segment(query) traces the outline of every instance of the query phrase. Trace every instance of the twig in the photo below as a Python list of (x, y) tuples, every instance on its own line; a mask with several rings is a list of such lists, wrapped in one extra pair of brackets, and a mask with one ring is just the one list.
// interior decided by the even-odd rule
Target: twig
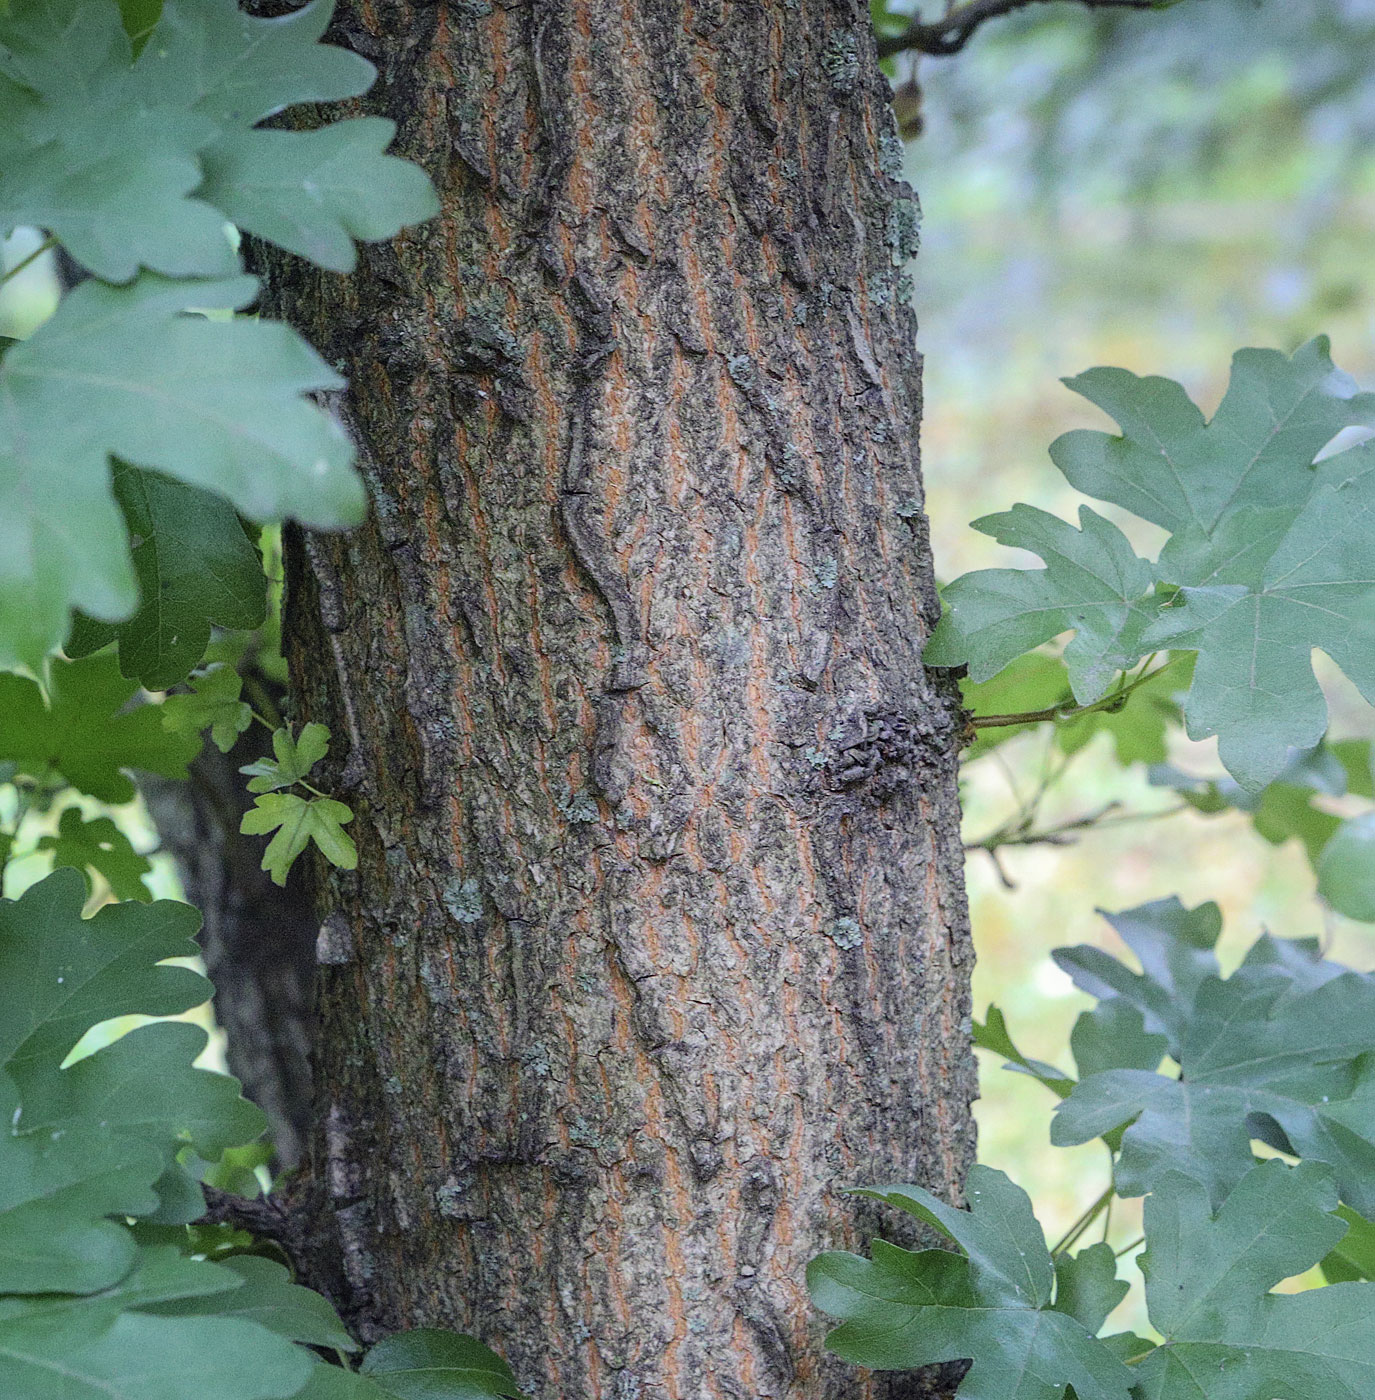
[[(989, 19), (998, 18), (1044, 0), (971, 0), (954, 8), (938, 21), (924, 24), (918, 16), (900, 35), (879, 38), (877, 42), (878, 56), (883, 59), (908, 51), (935, 56), (948, 56), (959, 52), (967, 43), (977, 28)], [(1165, 8), (1161, 0), (1075, 0), (1087, 8), (1144, 10)]]
[(4, 284), (22, 272), (41, 256), (55, 247), (58, 241), (54, 236), (49, 236), (26, 256), (13, 266), (0, 275), (0, 285)]
[(1122, 813), (1116, 816), (1109, 816), (1121, 803), (1114, 801), (1094, 812), (1040, 832), (1024, 831), (1005, 825), (981, 840), (964, 844), (965, 851), (985, 850), (991, 854), (1000, 847), (1045, 844), (1064, 846), (1073, 843), (1073, 832), (1099, 826), (1109, 826), (1154, 820), (1175, 815), (1191, 808), (1187, 802), (1151, 811)]
[(204, 1184), (207, 1209), (197, 1223), (228, 1225), (277, 1244), (295, 1266), (305, 1253), (303, 1236), (305, 1225), (300, 1206), (282, 1191), (254, 1199), (246, 1198)]
[(1069, 720), (1091, 713), (1120, 707), (1137, 688), (1156, 678), (1175, 664), (1176, 658), (1151, 671), (1140, 674), (1130, 682), (1097, 701), (1081, 706), (1056, 705), (1039, 710), (999, 715), (971, 716), (970, 723), (974, 729), (1005, 727), (1034, 723)]
[(1109, 1207), (1114, 1194), (1114, 1187), (1110, 1184), (1097, 1199), (1069, 1229), (1063, 1237), (1051, 1250), (1052, 1256), (1058, 1256), (1073, 1245), (1087, 1230), (1103, 1211)]

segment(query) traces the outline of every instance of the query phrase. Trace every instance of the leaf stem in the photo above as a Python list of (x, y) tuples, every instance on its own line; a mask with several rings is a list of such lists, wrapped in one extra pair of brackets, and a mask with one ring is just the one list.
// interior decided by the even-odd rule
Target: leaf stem
[(1062, 722), (1103, 710), (1117, 708), (1139, 687), (1154, 679), (1175, 664), (1178, 658), (1173, 658), (1153, 670), (1141, 673), (1128, 683), (1121, 685), (1109, 694), (1090, 704), (1078, 706), (1057, 705), (1038, 710), (999, 715), (972, 716), (970, 722), (974, 730), (1044, 722)]
[(1122, 1248), (1115, 1251), (1114, 1258), (1120, 1258), (1134, 1250), (1145, 1242), (1145, 1236), (1141, 1235), (1130, 1243)]
[(40, 257), (57, 246), (58, 239), (50, 235), (20, 261), (0, 275), (0, 285), (3, 285), (26, 269)]
[(1058, 1256), (1074, 1244), (1109, 1206), (1114, 1195), (1114, 1187), (1110, 1184), (1105, 1190), (1069, 1229), (1063, 1237), (1051, 1250), (1052, 1257)]
[(250, 693), (253, 703), (269, 716), (266, 720), (255, 708), (254, 717), (272, 730), (285, 727), (284, 721), (270, 693), (257, 674), (250, 670), (242, 676), (243, 688)]

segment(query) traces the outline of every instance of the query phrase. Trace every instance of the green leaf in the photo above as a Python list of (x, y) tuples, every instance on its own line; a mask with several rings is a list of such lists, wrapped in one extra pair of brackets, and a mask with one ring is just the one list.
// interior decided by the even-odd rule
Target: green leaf
[(1056, 1297), (1054, 1307), (1078, 1321), (1089, 1334), (1097, 1335), (1111, 1313), (1129, 1292), (1128, 1282), (1116, 1278), (1116, 1257), (1111, 1245), (1101, 1242), (1086, 1248), (1075, 1255), (1061, 1254), (1055, 1260)]
[(383, 1395), (399, 1400), (483, 1400), (487, 1397), (520, 1397), (511, 1367), (474, 1337), (439, 1329), (425, 1328), (391, 1335), (372, 1348), (363, 1361), (360, 1371), (378, 1385)]
[[(143, 1400), (203, 1400), (207, 1395), (243, 1397), (247, 1400), (288, 1395), (287, 1380), (308, 1372), (310, 1357), (261, 1328), (240, 1322), (202, 1327), (196, 1321), (172, 1324), (143, 1315), (172, 1300), (232, 1297), (240, 1281), (230, 1269), (183, 1257), (174, 1247), (160, 1246), (136, 1250), (132, 1268), (109, 1287), (86, 1297), (54, 1295), (0, 1299), (0, 1386), (5, 1394), (40, 1400), (108, 1400), (112, 1396)], [(149, 1355), (138, 1355), (139, 1345), (150, 1349)], [(203, 1343), (205, 1355), (193, 1355)]]
[(240, 772), (251, 777), (247, 790), (256, 793), (266, 793), (291, 786), (307, 777), (316, 763), (328, 754), (329, 731), (326, 726), (316, 723), (306, 723), (298, 741), (287, 727), (274, 730), (272, 741), (275, 759), (262, 758), (240, 768)]
[(321, 1362), (316, 1367), (304, 1389), (297, 1393), (295, 1400), (387, 1400), (387, 1393), (371, 1378), (346, 1370), (342, 1367)]
[(213, 625), (234, 629), (256, 629), (266, 617), (266, 583), (256, 545), (232, 508), (220, 497), (157, 474), (115, 463), (113, 486), (133, 544), (132, 555), (140, 593), (139, 609), (125, 622), (110, 625), (79, 616), (65, 648), (70, 656), (82, 656), (118, 639), (121, 672), (158, 691), (184, 680), (205, 651)]
[(0, 1321), (0, 1385), (6, 1394), (30, 1400), (208, 1400), (283, 1400), (298, 1393), (310, 1377), (315, 1360), (306, 1351), (252, 1323), (216, 1317), (164, 1318), (133, 1311), (121, 1312), (109, 1322), (97, 1304), (47, 1313), (36, 1307)]
[[(325, 215), (365, 237), (390, 237), (413, 212), (429, 215), (424, 177), (412, 167), (402, 174), (356, 136), (323, 144), (336, 157), (346, 148), (373, 186), (350, 186), (319, 157), (320, 142), (297, 148), (317, 153), (314, 162), (283, 169), (282, 142), (257, 142), (247, 128), (292, 103), (355, 96), (370, 86), (375, 70), (357, 55), (316, 43), (329, 19), (331, 5), (319, 2), (278, 21), (243, 16), (231, 0), (167, 3), (136, 61), (116, 5), (105, 0), (14, 0), (0, 19), (0, 39), (12, 52), (0, 88), (0, 116), (5, 119), (0, 180), (0, 229), (30, 223), (52, 231), (74, 257), (108, 282), (127, 282), (143, 267), (171, 276), (222, 276), (238, 270), (238, 259), (225, 233), (225, 218), (240, 215), (264, 234), (303, 215), (310, 189), (283, 176), (315, 176), (332, 186)], [(142, 4), (138, 15), (123, 16), (132, 34), (145, 38), (157, 8)], [(72, 42), (72, 27), (79, 19), (83, 42)]]
[(437, 215), (438, 201), (426, 175), (412, 163), (383, 154), (395, 134), (395, 124), (382, 118), (367, 117), (341, 122), (311, 132), (239, 131), (226, 134), (202, 153), (206, 179), (199, 192), (241, 228), (337, 272), (351, 272), (356, 264), (355, 241), (391, 238), (403, 227)]
[[(141, 98), (118, 8), (107, 0), (12, 0), (9, 13), (0, 18), (0, 41), (11, 51), (0, 86), (0, 119), (6, 128), (0, 184), (0, 230), (35, 224), (57, 236), (75, 259), (109, 282), (126, 282), (144, 265), (171, 276), (224, 275), (237, 271), (237, 258), (227, 238), (221, 213), (190, 195), (202, 178), (196, 151), (215, 137), (216, 124), (201, 114), (160, 110)], [(82, 43), (71, 43), (71, 28), (78, 23), (87, 28)]]
[(162, 1144), (130, 1138), (102, 1114), (57, 1133), (33, 1131), (20, 1113), (18, 1091), (51, 1074), (89, 1028), (108, 1018), (129, 1013), (174, 1014), (206, 1000), (210, 984), (188, 969), (157, 966), (164, 959), (194, 953), (195, 910), (169, 902), (107, 906), (89, 921), (81, 918), (86, 883), (77, 871), (63, 868), (29, 889), (19, 901), (0, 901), (0, 1120), (9, 1126), (0, 1136), (0, 1290), (86, 1291), (111, 1285), (129, 1268), (134, 1248), (126, 1230), (104, 1217), (152, 1211), (159, 1204), (152, 1188), (166, 1166)]
[(160, 18), (162, 7), (161, 0), (118, 0), (121, 18), (135, 56), (139, 53)]
[(1081, 1079), (1113, 1068), (1156, 1070), (1166, 1052), (1168, 1041), (1164, 1033), (1150, 1033), (1145, 1028), (1145, 1018), (1141, 1009), (1122, 998), (1113, 997), (1080, 1014), (1071, 1032), (1071, 1047)]
[(966, 1358), (974, 1363), (957, 1392), (967, 1400), (1060, 1400), (1069, 1384), (1081, 1400), (1127, 1400), (1133, 1375), (1070, 1312), (1071, 1307), (1094, 1312), (1106, 1299), (1106, 1287), (1088, 1281), (1096, 1259), (1074, 1276), (1063, 1310), (1050, 1306), (1054, 1267), (1026, 1195), (999, 1172), (976, 1166), (970, 1176), (970, 1212), (955, 1211), (916, 1186), (875, 1193), (934, 1223), (969, 1249), (968, 1257), (939, 1250), (911, 1252), (875, 1239), (871, 1259), (838, 1252), (821, 1255), (808, 1266), (808, 1284), (816, 1305), (843, 1323), (827, 1335), (827, 1348), (845, 1359), (875, 1369), (906, 1369)]
[(61, 869), (28, 890), (19, 901), (0, 901), (0, 1084), (9, 1100), (0, 1107), (9, 1129), (0, 1142), (0, 1289), (77, 1291), (110, 1285), (128, 1265), (131, 1241), (104, 1216), (167, 1214), (167, 1194), (177, 1190), (193, 1218), (204, 1210), (198, 1189), (173, 1162), (173, 1153), (189, 1142), (206, 1159), (262, 1133), (263, 1115), (239, 1096), (237, 1081), (191, 1067), (207, 1041), (201, 1028), (178, 1022), (147, 1025), (61, 1070), (62, 1062), (90, 1028), (113, 1017), (131, 1014), (174, 1015), (206, 1000), (207, 981), (186, 968), (166, 966), (163, 959), (193, 954), (197, 911), (169, 901), (110, 905), (83, 921), (84, 881), (76, 870)]
[(1375, 1225), (1345, 1205), (1339, 1205), (1337, 1215), (1347, 1223), (1348, 1231), (1321, 1261), (1321, 1268), (1328, 1283), (1375, 1280)]
[(225, 127), (247, 128), (293, 104), (333, 101), (360, 95), (371, 86), (376, 70), (360, 56), (341, 48), (319, 44), (333, 12), (332, 0), (317, 0), (279, 17), (263, 19), (242, 12), (233, 0), (166, 0), (154, 43), (150, 43), (138, 65), (148, 98), (154, 104), (189, 109)]
[(975, 520), (974, 527), (1005, 545), (1028, 549), (1046, 561), (1045, 570), (988, 570), (966, 575), (948, 585), (942, 596), (946, 611), (924, 654), (928, 664), (950, 666), (966, 662), (975, 682), (990, 678), (1019, 655), (1069, 630), (1076, 634), (1063, 653), (1072, 690), (1079, 704), (1099, 699), (1115, 675), (1144, 654), (1139, 638), (1157, 609), (1145, 596), (1152, 583), (1150, 566), (1136, 556), (1120, 529), (1085, 506), (1080, 510), (1080, 531), (1044, 511), (1020, 504), (1007, 512)]
[[(61, 1070), (49, 1065), (26, 1067), (23, 1077), (13, 1068), (24, 1104), (17, 1125), (19, 1132), (62, 1133), (97, 1120), (138, 1141), (167, 1144), (168, 1153), (187, 1145), (212, 1162), (228, 1147), (254, 1141), (267, 1126), (260, 1110), (241, 1096), (238, 1081), (226, 1075), (192, 1067), (206, 1046), (207, 1033), (199, 1026), (169, 1020), (137, 1028), (101, 1050)], [(203, 1201), (196, 1197), (199, 1206), (192, 1218), (204, 1212)]]
[(43, 836), (36, 845), (39, 850), (51, 851), (54, 867), (68, 866), (94, 870), (106, 880), (116, 899), (147, 901), (153, 897), (143, 879), (151, 870), (150, 862), (135, 851), (127, 837), (109, 817), (101, 817), (85, 820), (79, 807), (67, 807), (59, 816), (58, 834)]
[(265, 852), (262, 865), (276, 884), (283, 885), (294, 862), (312, 840), (331, 864), (341, 869), (355, 869), (357, 864), (356, 846), (341, 826), (353, 819), (353, 813), (346, 805), (330, 799), (320, 798), (305, 799), (295, 794), (274, 793), (257, 798), (254, 808), (244, 815), (240, 829), (243, 834), (260, 835), (276, 831)]
[[(134, 1241), (127, 1230), (108, 1217), (119, 1214), (150, 1212), (159, 1204), (152, 1186), (164, 1169), (163, 1155), (154, 1144), (129, 1140), (100, 1123), (85, 1124), (55, 1140), (40, 1135), (0, 1131), (0, 1292), (87, 1292), (112, 1285), (126, 1274), (134, 1257)], [(18, 1093), (9, 1077), (0, 1072), (0, 1109), (8, 1124), (19, 1111)]]
[(973, 1022), (973, 1043), (975, 1047), (991, 1051), (1006, 1060), (1008, 1069), (1027, 1074), (1036, 1079), (1060, 1097), (1066, 1096), (1073, 1087), (1075, 1081), (1048, 1063), (1028, 1058), (1017, 1048), (1008, 1029), (1003, 1011), (990, 1004), (984, 1023)]
[(1366, 814), (1341, 822), (1323, 848), (1316, 865), (1319, 893), (1340, 913), (1354, 919), (1375, 922), (1375, 812)]
[(1315, 463), (1318, 452), (1345, 426), (1375, 423), (1375, 394), (1357, 394), (1351, 381), (1332, 367), (1326, 340), (1318, 337), (1289, 358), (1275, 351), (1244, 350), (1235, 355), (1229, 392), (1210, 424), (1176, 383), (1099, 368), (1066, 383), (1117, 418), (1123, 436), (1077, 430), (1052, 444), (1051, 457), (1078, 489), (1128, 509), (1172, 532), (1154, 567), (1134, 557), (1119, 531), (1089, 513), (1083, 533), (1023, 506), (983, 523), (1001, 542), (1031, 548), (1048, 560), (1044, 571), (993, 570), (967, 575), (946, 587), (947, 615), (928, 646), (927, 661), (946, 666), (967, 663), (975, 680), (989, 677), (1021, 653), (1069, 629), (1077, 632), (1065, 652), (1078, 699), (1095, 699), (1118, 670), (1159, 648), (1198, 652), (1184, 713), (1190, 738), (1217, 736), (1222, 762), (1247, 791), (1257, 792), (1283, 770), (1291, 748), (1310, 748), (1322, 737), (1328, 707), (1310, 665), (1313, 647), (1325, 650), (1369, 698), (1375, 698), (1375, 545), (1375, 448), (1360, 446)]
[(1214, 1212), (1206, 1188), (1180, 1173), (1167, 1173), (1144, 1207), (1148, 1249), (1141, 1259), (1151, 1320), (1165, 1340), (1137, 1367), (1139, 1396), (1146, 1400), (1255, 1400), (1262, 1396), (1320, 1397), (1324, 1400), (1366, 1400), (1375, 1385), (1375, 1330), (1371, 1326), (1370, 1295), (1362, 1284), (1344, 1283), (1287, 1296), (1269, 1293), (1274, 1284), (1306, 1270), (1328, 1252), (1344, 1232), (1329, 1174), (1319, 1164), (1303, 1163), (1293, 1168), (1272, 1160), (1252, 1169)]
[(1091, 497), (1115, 503), (1174, 533), (1192, 529), (1207, 534), (1237, 506), (1285, 508), (1308, 493), (1315, 455), (1347, 425), (1375, 425), (1375, 395), (1357, 393), (1353, 380), (1333, 368), (1326, 337), (1318, 337), (1299, 348), (1291, 358), (1275, 350), (1243, 349), (1234, 355), (1229, 389), (1210, 424), (1175, 381), (1157, 377), (1141, 378), (1122, 369), (1093, 369), (1064, 383), (1110, 415), (1124, 431), (1121, 437), (1084, 429), (1065, 433), (1051, 445), (1050, 456), (1072, 485)]
[(1104, 913), (1105, 918), (1136, 955), (1143, 969), (1139, 975), (1103, 950), (1088, 945), (1054, 950), (1052, 958), (1080, 989), (1104, 1000), (1119, 996), (1142, 1011), (1144, 1028), (1153, 1035), (1166, 1034), (1168, 1052), (1176, 1056), (1189, 1005), (1202, 982), (1219, 971), (1213, 951), (1222, 928), (1221, 910), (1211, 901), (1188, 911), (1176, 896), (1114, 914)]
[(242, 677), (233, 667), (222, 663), (215, 663), (190, 675), (191, 693), (168, 696), (161, 706), (164, 727), (176, 734), (195, 736), (209, 726), (213, 742), (222, 753), (230, 752), (240, 735), (251, 726), (253, 719), (252, 707), (241, 699)]
[(1375, 1213), (1375, 979), (1321, 959), (1312, 940), (1258, 939), (1232, 977), (1220, 979), (1209, 941), (1217, 936), (1208, 905), (1209, 919), (1149, 906), (1150, 919), (1133, 910), (1127, 928), (1145, 969), (1139, 976), (1097, 950), (1079, 949), (1056, 957), (1080, 987), (1101, 996), (1120, 996), (1142, 1011), (1147, 1029), (1168, 1038), (1169, 1053), (1180, 1065), (1179, 1077), (1135, 1068), (1112, 1068), (1085, 1076), (1057, 1110), (1051, 1142), (1070, 1146), (1124, 1127), (1114, 1180), (1121, 1195), (1138, 1195), (1153, 1189), (1167, 1171), (1178, 1169), (1204, 1184), (1216, 1204), (1251, 1168), (1253, 1136), (1294, 1155), (1330, 1164), (1345, 1197), (1357, 1210)]
[(163, 1316), (209, 1316), (234, 1317), (254, 1322), (282, 1337), (311, 1346), (338, 1351), (354, 1351), (358, 1347), (343, 1326), (331, 1305), (321, 1295), (291, 1282), (289, 1271), (278, 1262), (251, 1255), (236, 1255), (223, 1260), (221, 1267), (237, 1276), (242, 1283), (232, 1294), (186, 1298), (161, 1304), (152, 1310)]
[(213, 990), (205, 978), (185, 967), (167, 965), (165, 959), (196, 956), (194, 936), (201, 919), (192, 907), (172, 901), (107, 905), (89, 919), (82, 919), (86, 885), (78, 871), (61, 868), (27, 890), (19, 900), (0, 900), (0, 1069), (45, 1064), (56, 1068), (92, 1025), (128, 1014), (172, 1016), (204, 1003)]
[[(305, 396), (342, 381), (286, 326), (247, 319), (209, 320), (188, 310), (242, 307), (257, 293), (253, 278), (170, 282), (148, 274), (124, 288), (87, 280), (66, 296), (54, 316), (0, 363), (0, 666), (23, 661), (35, 669), (66, 634), (67, 610), (77, 606), (97, 620), (119, 621), (137, 610), (138, 593), (124, 526), (111, 486), (112, 456), (222, 495), (247, 517), (260, 520), (292, 516), (322, 528), (356, 523), (364, 509), (363, 487), (351, 468), (352, 450), (340, 427)], [(69, 412), (74, 397), (82, 403), (80, 416)]]
[(139, 687), (121, 676), (115, 655), (103, 653), (76, 661), (52, 660), (47, 703), (37, 682), (14, 673), (0, 673), (0, 758), (16, 762), (18, 772), (42, 783), (62, 781), (91, 796), (116, 804), (132, 800), (136, 790), (124, 770), (139, 769), (171, 778), (186, 777), (186, 764), (200, 748), (196, 739), (165, 732), (157, 706), (146, 705), (125, 709)]

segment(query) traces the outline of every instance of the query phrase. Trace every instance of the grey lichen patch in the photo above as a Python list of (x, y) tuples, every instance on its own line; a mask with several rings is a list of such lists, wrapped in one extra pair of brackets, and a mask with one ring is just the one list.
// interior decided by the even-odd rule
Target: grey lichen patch
[(886, 240), (895, 262), (905, 262), (916, 256), (920, 246), (921, 209), (915, 195), (908, 195), (896, 199), (890, 208), (887, 217)]
[(738, 354), (729, 357), (727, 361), (727, 371), (733, 382), (743, 390), (753, 389), (757, 381), (757, 372), (755, 364), (748, 354)]
[(838, 580), (838, 563), (834, 556), (827, 556), (818, 563), (814, 571), (814, 580), (813, 591), (830, 590), (834, 588)]
[(828, 759), (825, 753), (813, 746), (808, 748), (804, 752), (804, 757), (811, 766), (818, 769), (824, 768), (827, 764)]
[(572, 823), (592, 823), (597, 821), (600, 815), (596, 802), (586, 790), (574, 791), (565, 783), (563, 793), (557, 802), (558, 810)]
[(748, 665), (751, 654), (749, 638), (743, 633), (734, 629), (727, 629), (723, 634), (719, 643), (718, 653), (723, 664), (731, 669)]
[(859, 924), (854, 918), (846, 916), (837, 920), (827, 927), (826, 934), (838, 947), (848, 950), (859, 946), (863, 940), (863, 934)]
[(906, 521), (918, 518), (923, 514), (922, 502), (914, 498), (908, 498), (895, 507), (895, 514)]
[(446, 1218), (462, 1218), (465, 1214), (463, 1203), (466, 1191), (463, 1185), (454, 1177), (450, 1177), (436, 1192), (436, 1204), (440, 1215)]
[(858, 33), (850, 28), (834, 34), (828, 39), (822, 58), (822, 64), (830, 80), (833, 94), (847, 94), (853, 91), (860, 72), (860, 46)]
[(879, 153), (879, 167), (882, 173), (892, 178), (900, 177), (904, 168), (905, 152), (903, 143), (895, 131), (890, 130), (885, 132), (880, 142)]
[(483, 900), (478, 882), (474, 877), (461, 880), (455, 877), (447, 882), (443, 894), (444, 905), (456, 921), (466, 924), (474, 924), (480, 921), (483, 913)]

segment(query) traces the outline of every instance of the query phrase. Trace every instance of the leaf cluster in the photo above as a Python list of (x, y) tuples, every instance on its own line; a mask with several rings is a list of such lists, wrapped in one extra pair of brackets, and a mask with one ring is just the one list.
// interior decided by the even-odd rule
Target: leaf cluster
[(462, 1400), (518, 1394), (509, 1368), (473, 1338), (434, 1330), (397, 1334), (370, 1350), (358, 1372), (320, 1362), (315, 1350), (352, 1354), (359, 1350), (326, 1299), (295, 1283), (281, 1263), (215, 1245), (194, 1222), (205, 1210), (199, 1179), (231, 1151), (253, 1143), (265, 1127), (262, 1113), (240, 1096), (237, 1080), (196, 1067), (206, 1032), (180, 1021), (156, 1020), (84, 1055), (81, 1042), (114, 1016), (173, 1016), (204, 1002), (212, 989), (201, 975), (168, 961), (195, 953), (196, 911), (171, 901), (111, 904), (84, 920), (82, 877), (68, 868), (55, 872), (16, 901), (0, 900), (0, 1231), (0, 1392), (40, 1400), (141, 1400), (152, 1394), (172, 1400), (262, 1400), (296, 1395), (321, 1400)]
[(183, 678), (204, 650), (211, 626), (253, 627), (262, 619), (263, 591), (253, 543), (233, 513), (261, 521), (291, 516), (318, 527), (338, 527), (361, 519), (364, 501), (347, 438), (310, 395), (342, 386), (338, 376), (287, 326), (233, 316), (256, 297), (256, 281), (241, 275), (234, 226), (338, 271), (354, 266), (354, 240), (384, 238), (436, 211), (435, 197), (421, 170), (385, 153), (395, 129), (379, 118), (356, 118), (309, 131), (262, 129), (259, 123), (292, 105), (357, 96), (371, 84), (374, 69), (357, 55), (318, 42), (331, 16), (327, 0), (272, 20), (244, 15), (231, 0), (166, 0), (149, 32), (131, 40), (114, 0), (13, 0), (0, 15), (0, 233), (35, 225), (93, 275), (64, 297), (53, 317), (0, 361), (0, 665), (24, 664), (36, 671), (67, 635), (69, 611), (80, 608), (71, 654), (84, 654), (117, 637), (124, 673), (160, 688)]
[(974, 523), (1003, 544), (1028, 549), (1046, 561), (1042, 570), (994, 569), (964, 575), (944, 589), (945, 614), (925, 653), (929, 664), (967, 667), (974, 682), (988, 681), (1021, 656), (1069, 631), (1063, 658), (1074, 703), (1083, 708), (1109, 702), (1118, 678), (1162, 652), (1192, 652), (1196, 658), (1183, 709), (1187, 732), (1195, 740), (1216, 735), (1223, 763), (1243, 790), (1254, 794), (1282, 773), (1294, 748), (1312, 748), (1324, 735), (1328, 708), (1309, 659), (1314, 646), (1327, 651), (1369, 699), (1374, 697), (1375, 560), (1368, 522), (1375, 507), (1375, 448), (1362, 444), (1321, 458), (1332, 438), (1349, 426), (1375, 426), (1375, 394), (1361, 393), (1333, 365), (1322, 336), (1288, 356), (1272, 350), (1240, 350), (1234, 358), (1229, 390), (1209, 421), (1175, 381), (1100, 367), (1065, 382), (1119, 422), (1121, 435), (1077, 429), (1052, 443), (1051, 458), (1073, 486), (1162, 528), (1169, 535), (1153, 562), (1139, 556), (1120, 527), (1085, 505), (1078, 528), (1027, 504)]
[[(974, 1168), (962, 1211), (913, 1185), (864, 1192), (919, 1217), (958, 1248), (909, 1251), (876, 1239), (869, 1256), (822, 1254), (808, 1271), (816, 1304), (841, 1321), (827, 1341), (836, 1354), (867, 1367), (899, 1369), (971, 1359), (960, 1397), (1101, 1400), (1273, 1400), (1277, 1396), (1358, 1398), (1375, 1385), (1375, 1193), (1375, 1100), (1368, 1086), (1375, 1055), (1375, 980), (1322, 958), (1313, 941), (1260, 938), (1231, 976), (1222, 977), (1214, 952), (1222, 924), (1215, 905), (1190, 910), (1170, 899), (1110, 918), (1140, 969), (1091, 947), (1061, 949), (1055, 959), (1098, 1004), (1081, 1015), (1070, 1039), (1079, 1078), (1021, 1055), (996, 1007), (976, 1030), (976, 1042), (1042, 1082), (1059, 1098), (1051, 1141), (1066, 1146), (1102, 1137), (1113, 1157), (1113, 1191), (1144, 1195), (1146, 1305), (1159, 1341), (1099, 1333), (1127, 1290), (1106, 1242), (1069, 1252), (1111, 1197), (1109, 1190), (1055, 1250), (1048, 1249), (1026, 1195), (999, 1171)], [(1291, 1296), (1272, 1290), (1319, 1263), (1330, 1284)], [(1256, 1144), (1300, 1161), (1256, 1160)]]

